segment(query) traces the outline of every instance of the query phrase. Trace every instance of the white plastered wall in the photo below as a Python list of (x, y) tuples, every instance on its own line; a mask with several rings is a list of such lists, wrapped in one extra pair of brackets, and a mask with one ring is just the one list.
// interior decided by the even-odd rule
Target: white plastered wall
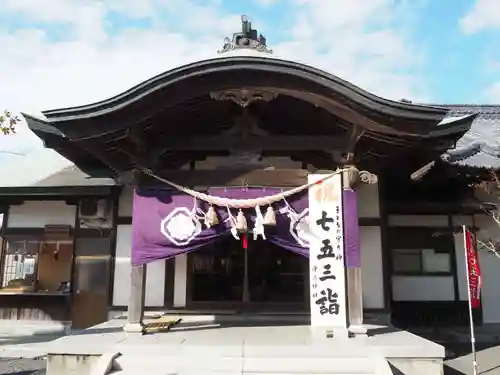
[[(363, 296), (363, 307), (369, 309), (379, 309), (384, 308), (384, 277), (381, 232), (380, 226), (359, 226), (361, 260)], [(358, 216), (361, 218), (380, 218), (380, 211), (378, 185), (374, 184), (370, 185), (366, 184), (360, 184), (357, 189), (358, 209)]]
[(76, 218), (76, 205), (69, 205), (62, 201), (29, 201), (19, 205), (10, 206), (7, 225), (10, 228), (42, 228), (46, 225), (69, 225), (74, 227)]
[[(115, 265), (113, 291), (113, 306), (127, 306), (129, 301), (130, 289), (131, 261), (132, 229), (132, 225), (117, 225), (117, 234), (115, 258)], [(146, 286), (145, 307), (164, 307), (164, 302), (166, 269), (165, 260), (160, 260), (147, 265), (146, 278)], [(119, 216), (124, 217), (130, 217), (132, 213), (132, 189), (123, 189), (119, 202)]]
[[(500, 295), (499, 291), (500, 279), (500, 259), (495, 255), (484, 250), (479, 251), (479, 259), (482, 275), (482, 297), (483, 323), (500, 323)], [(483, 240), (492, 239), (495, 241), (500, 241), (500, 227), (492, 218), (486, 215), (474, 215), (474, 225), (479, 228), (477, 235), (477, 240)], [(464, 299), (467, 299), (467, 291), (465, 275), (465, 265), (463, 266), (464, 294)], [(463, 254), (462, 260), (465, 256)], [(463, 239), (461, 244), (463, 245)]]
[(133, 194), (133, 189), (129, 187), (124, 187), (120, 195), (119, 199), (118, 216), (121, 217), (130, 217), (132, 216)]
[[(391, 277), (392, 291), (392, 297), (394, 301), (454, 301), (455, 297), (454, 280), (453, 276), (402, 276), (396, 275)], [(446, 215), (389, 215), (389, 226), (396, 227), (424, 227), (449, 228), (449, 217)], [(459, 294), (461, 298), (465, 295), (466, 291), (460, 281), (465, 274), (463, 270), (463, 255), (460, 254), (460, 236), (455, 236), (455, 253), (457, 265), (457, 271), (459, 282)], [(452, 221), (454, 225), (467, 224), (471, 217), (453, 217)]]
[[(456, 233), (454, 237), (455, 251), (456, 258), (457, 262), (457, 275), (458, 281), (459, 299), (462, 301), (467, 301), (468, 297), (467, 288), (466, 272), (465, 263), (465, 259), (464, 238), (460, 233)], [(452, 221), (454, 227), (459, 227), (465, 225), (472, 227), (476, 225), (475, 220), (472, 216), (454, 216)]]

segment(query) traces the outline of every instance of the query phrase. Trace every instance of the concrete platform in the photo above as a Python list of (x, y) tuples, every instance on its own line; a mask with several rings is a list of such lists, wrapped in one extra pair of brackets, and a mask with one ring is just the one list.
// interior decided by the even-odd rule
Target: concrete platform
[(168, 332), (144, 335), (128, 334), (122, 331), (125, 319), (116, 319), (84, 331), (47, 343), (43, 349), (48, 355), (47, 375), (87, 375), (103, 354), (121, 353), (113, 362), (113, 368), (120, 374), (134, 373), (161, 374), (274, 374), (386, 374), (395, 373), (413, 375), (442, 375), (444, 347), (407, 332), (384, 326), (369, 326), (368, 336), (345, 339), (334, 339), (318, 338), (307, 325), (294, 325), (288, 322), (281, 324), (274, 322), (236, 322), (217, 323), (198, 317), (183, 317), (183, 323)]

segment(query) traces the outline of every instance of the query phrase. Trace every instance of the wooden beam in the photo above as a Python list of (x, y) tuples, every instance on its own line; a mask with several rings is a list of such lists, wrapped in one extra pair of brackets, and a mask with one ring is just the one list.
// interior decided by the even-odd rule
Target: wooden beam
[(345, 147), (345, 153), (344, 158), (346, 163), (353, 162), (355, 154), (355, 149), (356, 145), (361, 138), (365, 134), (365, 129), (357, 125), (353, 125), (348, 132), (348, 141)]
[(173, 136), (162, 141), (162, 147), (155, 152), (161, 155), (168, 151), (208, 151), (225, 150), (248, 151), (258, 151), (267, 150), (282, 151), (286, 150), (303, 151), (313, 150), (336, 151), (343, 151), (348, 141), (343, 137), (313, 136), (288, 136), (248, 137), (209, 136), (177, 137)]
[(123, 145), (119, 150), (123, 153), (137, 166), (145, 168), (149, 168), (156, 169), (158, 164), (158, 158), (153, 158), (135, 150), (131, 147), (127, 145)]
[(120, 172), (126, 170), (128, 166), (124, 158), (117, 158), (106, 151), (106, 147), (101, 143), (97, 141), (83, 141), (81, 142), (75, 142), (77, 146), (78, 146), (85, 150), (94, 157), (102, 162), (116, 172)]
[[(194, 171), (184, 170), (163, 171), (157, 173), (160, 177), (184, 186), (198, 187), (219, 186), (262, 186), (295, 187), (307, 183), (307, 179), (308, 171), (300, 169), (251, 170), (247, 169), (219, 169), (217, 170), (198, 170)], [(149, 187), (169, 187), (166, 184), (144, 174), (139, 174), (136, 181), (140, 186)]]
[(129, 128), (127, 136), (119, 142), (119, 146), (117, 148), (128, 156), (136, 165), (156, 169), (159, 161), (157, 157), (148, 151), (148, 147), (152, 148), (148, 145), (147, 138), (143, 128), (136, 126)]

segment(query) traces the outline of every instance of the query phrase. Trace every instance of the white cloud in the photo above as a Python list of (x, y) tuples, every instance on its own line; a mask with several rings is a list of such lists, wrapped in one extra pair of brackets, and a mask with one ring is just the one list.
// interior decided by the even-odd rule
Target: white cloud
[(460, 26), (464, 33), (469, 34), (473, 34), (488, 29), (500, 29), (500, 1), (496, 0), (476, 0), (469, 12), (460, 20)]
[(62, 157), (54, 151), (40, 148), (32, 150), (27, 156), (8, 156), (4, 155), (0, 157), (1, 162), (7, 164), (0, 169), (1, 182), (0, 186), (20, 186), (29, 185), (48, 176), (57, 171), (71, 165), (69, 161)]
[(256, 1), (259, 5), (266, 6), (270, 6), (274, 5), (280, 1), (278, 0), (256, 0)]
[(500, 104), (500, 81), (497, 82), (493, 84), (488, 88), (486, 93), (487, 99), (490, 103), (499, 104)]
[[(111, 0), (104, 2), (96, 0), (3, 0), (0, 12), (18, 17), (20, 13), (37, 24), (55, 22), (66, 27), (68, 31), (57, 41), (51, 40), (48, 28), (30, 28), (9, 32), (0, 30), (0, 44), (2, 51), (0, 62), (0, 106), (14, 111), (37, 112), (41, 110), (85, 104), (113, 96), (150, 77), (182, 64), (214, 56), (226, 35), (230, 35), (239, 29), (239, 14), (228, 14), (220, 8), (222, 2), (213, 0), (203, 7), (187, 0)], [(271, 21), (266, 25), (254, 14), (254, 26), (267, 37), (271, 48), (280, 55), (316, 66), (333, 73), (379, 95), (395, 99), (403, 98), (424, 99), (420, 77), (409, 73), (409, 69), (421, 60), (404, 26), (404, 16), (412, 14), (407, 8), (396, 7), (394, 0), (293, 0), (293, 14), (283, 14), (292, 20), (289, 40), (280, 43), (272, 42), (279, 30), (273, 30)], [(58, 160), (51, 152), (42, 150), (41, 142), (21, 124), (19, 136), (0, 137), (0, 150), (23, 151), (29, 153), (25, 158), (42, 170), (59, 167), (67, 162)], [(151, 17), (154, 27), (150, 29), (131, 28), (110, 33), (106, 14), (111, 10), (134, 18)], [(18, 164), (17, 158), (0, 155), (0, 185), (13, 180), (12, 166)], [(182, 21), (176, 20), (171, 14), (182, 14)]]

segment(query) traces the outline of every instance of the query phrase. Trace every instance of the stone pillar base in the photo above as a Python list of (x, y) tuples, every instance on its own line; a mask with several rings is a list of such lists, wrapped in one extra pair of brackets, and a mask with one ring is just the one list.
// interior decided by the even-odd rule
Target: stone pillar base
[(350, 325), (348, 329), (349, 333), (355, 336), (367, 336), (367, 328), (363, 325)]
[(342, 328), (337, 328), (333, 330), (331, 337), (328, 337), (331, 335), (327, 335), (328, 339), (329, 338), (338, 339), (336, 340), (348, 339), (349, 337), (349, 333), (348, 329)]
[(140, 323), (128, 323), (124, 326), (123, 330), (128, 333), (144, 334), (145, 328), (144, 324)]
[(311, 327), (311, 337), (316, 341), (330, 340), (334, 340), (349, 339), (349, 332), (347, 329), (338, 327), (339, 328), (317, 327)]

